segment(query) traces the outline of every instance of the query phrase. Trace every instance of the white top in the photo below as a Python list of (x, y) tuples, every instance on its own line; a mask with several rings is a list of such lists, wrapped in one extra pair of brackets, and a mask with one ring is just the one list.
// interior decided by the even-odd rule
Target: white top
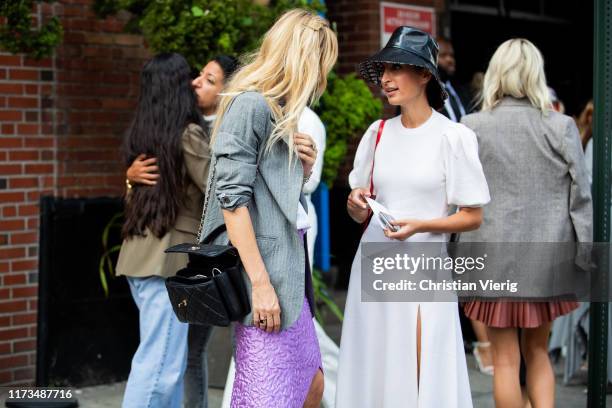
[(298, 132), (310, 135), (313, 139), (316, 145), (318, 153), (309, 181), (305, 184), (302, 191), (307, 195), (313, 194), (320, 182), (324, 161), (324, 155), (326, 144), (326, 133), (324, 125), (316, 113), (309, 108), (307, 106), (298, 120)]
[[(490, 200), (488, 187), (478, 155), (478, 146), (475, 133), (464, 125), (453, 122), (434, 110), (428, 120), (417, 128), (408, 128), (404, 127), (399, 116), (387, 120), (376, 153), (374, 176), (374, 193), (377, 194), (376, 200), (389, 209), (393, 217), (398, 218), (432, 219), (446, 216), (450, 204), (462, 207), (478, 207), (487, 204)], [(354, 167), (349, 176), (349, 182), (352, 189), (360, 187), (369, 189), (376, 136), (381, 120), (373, 123), (365, 133), (356, 152)]]
[[(320, 181), (324, 161), (325, 139), (325, 128), (322, 122), (316, 113), (306, 106), (300, 117), (298, 123), (298, 132), (310, 135), (314, 140), (318, 153), (309, 181), (304, 185), (302, 190), (306, 196), (309, 208), (308, 212), (315, 211), (310, 199), (310, 194), (315, 191)], [(312, 228), (311, 219), (302, 205), (298, 205), (297, 224), (297, 229), (307, 229)]]

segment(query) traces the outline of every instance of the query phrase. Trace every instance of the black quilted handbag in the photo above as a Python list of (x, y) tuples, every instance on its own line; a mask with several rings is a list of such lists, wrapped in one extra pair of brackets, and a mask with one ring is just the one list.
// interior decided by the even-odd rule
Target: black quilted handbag
[(239, 320), (249, 313), (250, 307), (246, 288), (242, 276), (237, 249), (230, 245), (193, 244), (186, 243), (167, 248), (166, 253), (187, 253), (189, 258), (187, 266), (177, 272), (175, 276), (166, 279), (166, 286), (173, 309), (180, 321), (193, 324), (221, 326), (228, 326), (230, 322)]
[(230, 322), (240, 320), (250, 312), (250, 304), (245, 284), (242, 276), (240, 259), (237, 249), (230, 245), (217, 245), (209, 244), (220, 234), (225, 231), (225, 225), (220, 226), (210, 234), (205, 242), (199, 243), (201, 237), (207, 204), (210, 191), (206, 192), (203, 214), (198, 234), (197, 243), (184, 243), (166, 249), (166, 253), (187, 253), (189, 260), (187, 266), (179, 271), (173, 276), (166, 279), (166, 286), (173, 309), (180, 322), (203, 325), (228, 326)]

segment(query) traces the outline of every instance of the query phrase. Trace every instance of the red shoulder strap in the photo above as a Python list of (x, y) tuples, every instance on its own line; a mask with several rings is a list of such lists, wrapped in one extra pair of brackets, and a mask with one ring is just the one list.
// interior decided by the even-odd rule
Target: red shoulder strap
[(373, 159), (372, 163), (372, 167), (370, 181), (370, 194), (374, 194), (373, 174), (374, 168), (375, 157), (376, 149), (380, 141), (383, 131), (386, 120), (381, 120), (378, 130), (375, 145)]

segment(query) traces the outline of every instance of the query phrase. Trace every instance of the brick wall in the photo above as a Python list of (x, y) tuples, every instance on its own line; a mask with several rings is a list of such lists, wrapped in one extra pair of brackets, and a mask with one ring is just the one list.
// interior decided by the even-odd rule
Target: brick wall
[[(330, 20), (336, 23), (339, 43), (339, 55), (338, 68), (341, 73), (356, 72), (356, 65), (380, 49), (380, 0), (330, 0), (326, 2), (328, 10), (328, 16)], [(438, 22), (444, 9), (445, 0), (393, 0), (392, 3), (406, 4), (418, 6), (432, 7), (436, 9)], [(442, 27), (438, 26), (438, 33), (442, 32)]]
[[(330, 0), (326, 2), (328, 10), (328, 16), (330, 20), (336, 23), (339, 45), (338, 71), (343, 74), (358, 72), (357, 65), (376, 52), (381, 48), (380, 39), (380, 0)], [(360, 139), (356, 138), (349, 144), (346, 159), (340, 167), (338, 174), (337, 185), (348, 186), (348, 174), (352, 168), (354, 156)], [(394, 3), (408, 4), (435, 8), (438, 22), (437, 33), (445, 32), (440, 22), (443, 16), (445, 0), (393, 0)], [(385, 103), (384, 117), (392, 117), (395, 113), (395, 109)], [(379, 88), (371, 86), (372, 92), (386, 102), (381, 93)]]
[(128, 124), (138, 94), (139, 72), (148, 53), (144, 46), (142, 37), (122, 33), (127, 16), (102, 20), (96, 18), (91, 9), (92, 0), (63, 0), (53, 4), (37, 4), (33, 14), (35, 24), (53, 15), (60, 17), (64, 28), (64, 40), (52, 58), (35, 61), (23, 56), (0, 52), (0, 385), (33, 383), (35, 375), (37, 303), (39, 198), (42, 194), (65, 197), (117, 196), (123, 193), (124, 184), (118, 150), (120, 139)]
[(47, 79), (52, 67), (52, 60), (33, 61), (23, 57), (0, 54), (0, 121), (1, 125), (0, 152), (0, 275), (2, 284), (0, 288), (0, 371), (0, 383), (5, 384), (13, 382), (31, 381), (34, 375), (36, 335), (37, 286), (38, 198), (44, 192), (51, 193), (56, 166), (54, 162), (54, 140), (49, 113), (42, 105), (42, 100), (52, 93), (53, 83)]

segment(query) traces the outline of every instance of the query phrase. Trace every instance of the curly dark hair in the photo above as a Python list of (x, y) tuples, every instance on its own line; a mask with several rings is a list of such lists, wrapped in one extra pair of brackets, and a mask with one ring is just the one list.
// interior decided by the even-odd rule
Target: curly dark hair
[(183, 162), (182, 135), (188, 125), (192, 123), (202, 126), (202, 118), (195, 93), (191, 85), (190, 68), (184, 57), (176, 53), (161, 53), (146, 63), (141, 74), (140, 94), (134, 117), (123, 144), (123, 157), (128, 167), (138, 155), (143, 153), (148, 157), (156, 157), (160, 176), (155, 186), (134, 185), (126, 200), (125, 213), (125, 221), (122, 231), (124, 238), (145, 234), (147, 227), (156, 237), (161, 238), (175, 223), (179, 207), (184, 197), (183, 191), (186, 177)]

